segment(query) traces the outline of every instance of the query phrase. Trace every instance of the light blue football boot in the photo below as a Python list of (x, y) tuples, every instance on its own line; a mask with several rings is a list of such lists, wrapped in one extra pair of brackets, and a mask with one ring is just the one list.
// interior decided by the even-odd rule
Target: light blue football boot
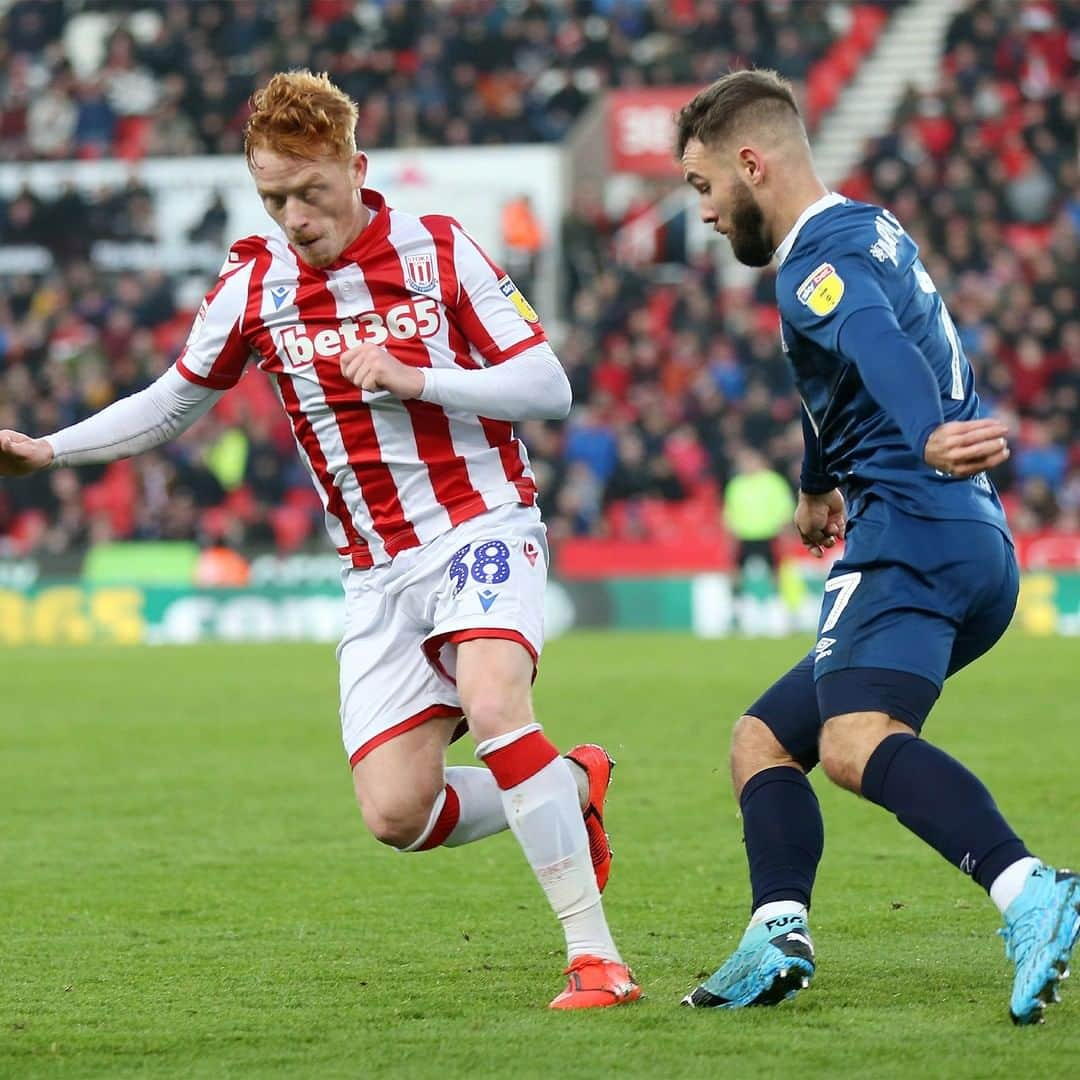
[(806, 988), (815, 971), (814, 949), (804, 915), (791, 914), (776, 917), (748, 928), (735, 952), (712, 976), (683, 998), (682, 1004), (696, 1008), (736, 1008), (755, 1005), (774, 1005), (795, 995), (798, 990)]
[(1016, 966), (1010, 1005), (1010, 1016), (1015, 1024), (1022, 1025), (1042, 1022), (1045, 1006), (1058, 1001), (1058, 983), (1069, 975), (1069, 958), (1080, 934), (1080, 875), (1067, 870), (1056, 870), (1040, 863), (1031, 870), (1020, 894), (1005, 911), (1005, 927), (997, 932), (1005, 939), (1006, 955)]

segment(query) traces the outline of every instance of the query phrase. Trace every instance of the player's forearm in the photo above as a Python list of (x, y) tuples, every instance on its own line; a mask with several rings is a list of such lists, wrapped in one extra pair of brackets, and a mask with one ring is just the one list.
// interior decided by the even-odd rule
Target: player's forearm
[(425, 385), (420, 398), (447, 408), (507, 421), (533, 419), (563, 419), (569, 414), (572, 398), (571, 388), (564, 370), (548, 343), (539, 343), (503, 363), (480, 369), (424, 368)]
[(164, 443), (180, 434), (212, 408), (223, 392), (189, 383), (173, 366), (146, 389), (114, 403), (88, 419), (45, 437), (54, 452), (53, 466), (58, 467), (105, 463), (139, 454)]
[(804, 403), (801, 414), (804, 440), (804, 453), (800, 476), (800, 490), (807, 495), (825, 494), (838, 486), (836, 477), (829, 472), (824, 462), (819, 435), (813, 423), (808, 410)]
[(839, 342), (841, 353), (855, 363), (868, 392), (897, 425), (911, 449), (922, 460), (926, 442), (932, 432), (944, 422), (940, 390), (931, 368), (919, 349), (904, 334), (890, 309), (868, 308), (855, 312), (843, 325)]

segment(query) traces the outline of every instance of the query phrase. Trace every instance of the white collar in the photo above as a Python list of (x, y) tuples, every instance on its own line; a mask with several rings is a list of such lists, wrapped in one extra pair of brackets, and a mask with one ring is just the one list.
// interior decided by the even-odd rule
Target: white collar
[(805, 208), (796, 221), (794, 225), (777, 248), (774, 255), (781, 265), (794, 245), (799, 233), (808, 220), (832, 206), (847, 202), (846, 197), (836, 192), (829, 192)]

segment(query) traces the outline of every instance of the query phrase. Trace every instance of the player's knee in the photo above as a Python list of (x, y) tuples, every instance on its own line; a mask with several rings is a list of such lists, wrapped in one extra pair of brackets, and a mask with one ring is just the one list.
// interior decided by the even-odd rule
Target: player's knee
[(822, 729), (819, 745), (820, 762), (824, 771), (831, 781), (839, 786), (856, 793), (861, 790), (861, 781), (866, 762), (873, 748), (880, 739), (876, 735), (876, 725), (868, 723), (868, 715), (858, 713), (833, 717), (826, 721)]
[(367, 801), (361, 798), (360, 807), (365, 826), (379, 842), (397, 849), (407, 848), (420, 837), (429, 823), (436, 796), (427, 797), (418, 794), (414, 797), (386, 802)]
[(486, 687), (470, 695), (463, 703), (470, 731), (476, 741), (480, 742), (506, 734), (533, 722), (533, 716), (527, 697), (503, 691), (498, 687)]
[(845, 745), (841, 739), (834, 737), (829, 737), (823, 732), (820, 744), (820, 763), (825, 773), (833, 783), (848, 790), (858, 792), (861, 784), (861, 770), (857, 771), (849, 747)]
[(864, 712), (833, 716), (824, 724), (820, 738), (819, 751), (822, 768), (833, 782), (855, 793), (861, 793), (862, 779), (868, 761), (883, 740), (893, 734), (916, 734), (911, 726), (884, 713), (878, 712)]
[(733, 787), (737, 798), (745, 785), (756, 773), (778, 766), (789, 766), (800, 767), (787, 750), (781, 745), (772, 731), (761, 719), (752, 715), (742, 715), (736, 723), (732, 733), (730, 759)]

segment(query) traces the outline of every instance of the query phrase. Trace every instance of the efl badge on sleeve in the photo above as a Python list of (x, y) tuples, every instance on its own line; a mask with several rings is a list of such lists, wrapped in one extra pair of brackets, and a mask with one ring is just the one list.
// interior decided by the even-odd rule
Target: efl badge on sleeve
[(530, 323), (537, 323), (540, 317), (509, 276), (503, 276), (498, 283), (500, 290), (511, 302), (523, 319)]
[(842, 279), (831, 264), (823, 263), (812, 272), (802, 283), (796, 291), (797, 299), (817, 316), (826, 316), (836, 308), (844, 294), (845, 287)]
[(406, 283), (409, 289), (417, 292), (426, 293), (431, 291), (437, 286), (434, 257), (431, 253), (405, 255)]

